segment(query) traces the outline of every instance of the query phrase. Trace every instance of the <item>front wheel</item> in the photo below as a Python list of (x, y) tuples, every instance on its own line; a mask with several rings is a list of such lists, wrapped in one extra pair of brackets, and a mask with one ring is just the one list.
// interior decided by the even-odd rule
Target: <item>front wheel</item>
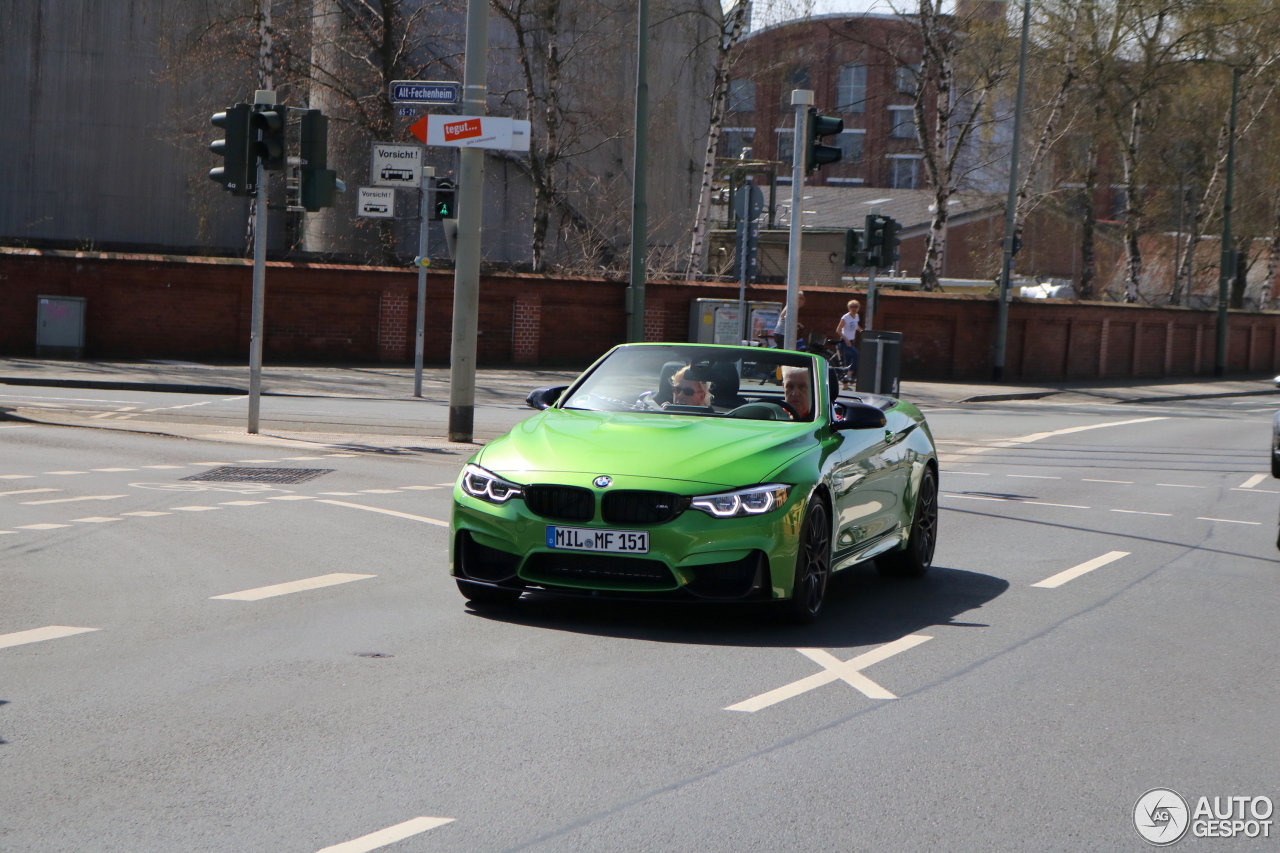
[(512, 603), (518, 600), (523, 590), (490, 586), (459, 579), (456, 580), (457, 586), (462, 595), (470, 602), (477, 605), (495, 605)]
[(802, 524), (800, 543), (791, 598), (782, 603), (782, 615), (786, 621), (797, 624), (808, 624), (816, 621), (823, 602), (830, 573), (830, 523), (826, 505), (816, 496), (809, 501)]
[(918, 578), (926, 574), (931, 566), (937, 539), (938, 506), (937, 501), (937, 478), (931, 466), (925, 466), (916, 500), (916, 506), (907, 544), (902, 550), (891, 551), (876, 558), (876, 565), (880, 572), (886, 576), (906, 578)]

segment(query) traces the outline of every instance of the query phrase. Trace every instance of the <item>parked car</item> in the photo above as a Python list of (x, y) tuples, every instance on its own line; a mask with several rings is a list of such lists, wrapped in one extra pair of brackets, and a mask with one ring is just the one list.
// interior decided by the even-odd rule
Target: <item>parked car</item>
[(868, 394), (839, 398), (839, 378), (819, 355), (760, 348), (664, 343), (615, 347), (569, 386), (536, 389), (527, 402), (541, 411), (480, 450), (467, 464), (455, 485), (450, 569), (462, 594), (475, 604), (513, 602), (526, 592), (597, 597), (771, 602), (794, 622), (812, 621), (820, 612), (830, 575), (873, 558), (883, 573), (916, 578), (929, 570), (936, 544), (938, 469), (935, 444), (922, 413), (906, 401)]

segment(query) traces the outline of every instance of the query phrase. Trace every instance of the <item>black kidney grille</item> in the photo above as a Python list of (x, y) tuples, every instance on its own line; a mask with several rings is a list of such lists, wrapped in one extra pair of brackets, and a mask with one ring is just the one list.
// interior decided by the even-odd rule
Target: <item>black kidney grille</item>
[(672, 520), (686, 508), (687, 498), (671, 493), (652, 491), (637, 491), (620, 490), (604, 494), (602, 505), (602, 517), (605, 522), (623, 524), (659, 524)]
[(584, 488), (565, 486), (544, 485), (524, 486), (524, 502), (531, 512), (544, 517), (556, 519), (578, 521), (588, 521), (594, 518), (595, 501), (593, 492)]
[(532, 580), (536, 578), (546, 578), (553, 583), (556, 579), (584, 582), (599, 581), (664, 585), (674, 584), (672, 573), (662, 561), (600, 554), (544, 553), (533, 554), (527, 559), (522, 574)]

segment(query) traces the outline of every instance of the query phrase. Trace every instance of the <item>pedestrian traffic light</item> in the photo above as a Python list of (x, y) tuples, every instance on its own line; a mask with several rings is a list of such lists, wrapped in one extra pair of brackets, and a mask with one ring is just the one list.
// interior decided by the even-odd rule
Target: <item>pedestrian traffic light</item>
[(844, 260), (845, 268), (856, 267), (866, 267), (867, 252), (862, 248), (862, 240), (863, 234), (855, 229), (847, 229), (846, 234)]
[(260, 105), (252, 115), (253, 127), (261, 132), (254, 149), (262, 164), (263, 169), (267, 171), (283, 171), (287, 163), (286, 126), (287, 107), (279, 105)]
[(817, 168), (842, 160), (841, 148), (819, 143), (823, 137), (831, 136), (841, 133), (844, 128), (843, 120), (839, 118), (819, 115), (815, 108), (809, 108), (809, 130), (807, 143), (806, 174), (812, 174)]
[(306, 111), (300, 123), (300, 198), (302, 205), (307, 211), (315, 212), (325, 207), (332, 207), (336, 202), (336, 193), (345, 188), (337, 179), (335, 171), (327, 168), (327, 131), (328, 119), (318, 108)]
[(883, 232), (883, 246), (880, 254), (883, 268), (894, 267), (900, 259), (899, 248), (901, 241), (898, 236), (899, 222), (888, 216), (885, 221)]
[(456, 203), (456, 188), (453, 182), (446, 180), (441, 180), (436, 183), (431, 219), (438, 221), (457, 218)]
[(223, 158), (223, 165), (209, 170), (209, 178), (221, 184), (235, 196), (252, 196), (256, 190), (256, 157), (251, 153), (250, 146), (251, 126), (250, 117), (252, 105), (241, 103), (213, 115), (210, 122), (215, 126), (224, 130), (224, 138), (216, 140), (210, 144), (210, 150)]

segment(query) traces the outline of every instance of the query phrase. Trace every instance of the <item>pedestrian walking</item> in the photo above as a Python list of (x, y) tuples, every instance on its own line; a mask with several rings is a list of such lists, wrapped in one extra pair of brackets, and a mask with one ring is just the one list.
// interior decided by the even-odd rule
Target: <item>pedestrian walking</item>
[(857, 299), (851, 299), (847, 304), (847, 313), (840, 318), (836, 329), (837, 343), (842, 360), (845, 366), (845, 370), (841, 380), (842, 387), (849, 388), (853, 385), (856, 375), (859, 354), (855, 344), (855, 339), (860, 330), (860, 312), (861, 306)]

